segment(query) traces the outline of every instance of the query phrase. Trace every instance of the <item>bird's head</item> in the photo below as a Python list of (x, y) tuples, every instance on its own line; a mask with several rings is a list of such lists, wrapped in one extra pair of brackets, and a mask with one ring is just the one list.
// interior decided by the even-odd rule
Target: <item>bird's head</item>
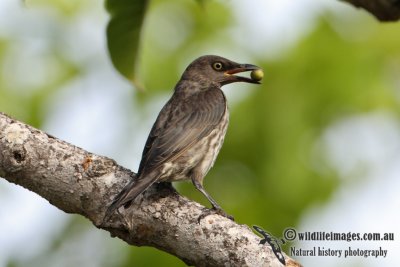
[(206, 55), (198, 58), (191, 63), (186, 69), (182, 76), (183, 81), (184, 80), (202, 81), (206, 82), (217, 83), (221, 86), (231, 83), (238, 82), (244, 82), (257, 84), (261, 83), (258, 80), (251, 78), (235, 75), (235, 74), (248, 71), (261, 70), (261, 68), (254, 65), (248, 64), (240, 64), (219, 56), (210, 55)]

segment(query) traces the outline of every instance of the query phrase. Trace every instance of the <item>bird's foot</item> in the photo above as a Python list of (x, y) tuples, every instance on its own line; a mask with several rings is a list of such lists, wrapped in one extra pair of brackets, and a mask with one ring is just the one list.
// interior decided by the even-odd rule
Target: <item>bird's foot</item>
[(215, 208), (215, 207), (211, 209), (207, 209), (202, 212), (198, 218), (198, 222), (199, 224), (201, 220), (210, 215), (217, 214), (224, 217), (229, 219), (233, 221), (234, 221), (234, 217), (226, 213), (220, 208)]

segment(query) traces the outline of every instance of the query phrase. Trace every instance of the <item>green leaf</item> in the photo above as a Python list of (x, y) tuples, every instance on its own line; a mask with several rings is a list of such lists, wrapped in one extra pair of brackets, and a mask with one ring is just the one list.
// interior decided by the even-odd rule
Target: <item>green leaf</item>
[(137, 75), (138, 53), (140, 45), (140, 38), (141, 30), (148, 1), (124, 0), (106, 0), (106, 8), (111, 17), (107, 27), (107, 44), (112, 63), (119, 73), (131, 81), (137, 86), (138, 84)]

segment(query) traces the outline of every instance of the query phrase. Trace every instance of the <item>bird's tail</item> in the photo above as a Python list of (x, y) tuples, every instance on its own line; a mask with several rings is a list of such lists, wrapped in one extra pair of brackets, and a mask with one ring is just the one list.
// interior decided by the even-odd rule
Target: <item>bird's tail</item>
[(137, 196), (145, 191), (157, 180), (158, 176), (149, 174), (151, 175), (147, 175), (141, 179), (136, 179), (132, 180), (129, 184), (124, 187), (120, 193), (116, 196), (111, 204), (108, 208), (103, 219), (103, 223), (107, 221), (112, 214), (120, 207), (126, 204), (135, 200)]

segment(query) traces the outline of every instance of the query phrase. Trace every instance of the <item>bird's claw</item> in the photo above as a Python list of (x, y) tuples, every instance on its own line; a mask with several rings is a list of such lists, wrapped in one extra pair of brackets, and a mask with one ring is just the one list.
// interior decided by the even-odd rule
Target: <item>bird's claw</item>
[(211, 209), (207, 209), (202, 212), (198, 218), (198, 222), (199, 224), (201, 220), (210, 215), (217, 214), (224, 217), (229, 219), (233, 221), (234, 221), (234, 217), (228, 214), (221, 209), (219, 208), (213, 208)]

